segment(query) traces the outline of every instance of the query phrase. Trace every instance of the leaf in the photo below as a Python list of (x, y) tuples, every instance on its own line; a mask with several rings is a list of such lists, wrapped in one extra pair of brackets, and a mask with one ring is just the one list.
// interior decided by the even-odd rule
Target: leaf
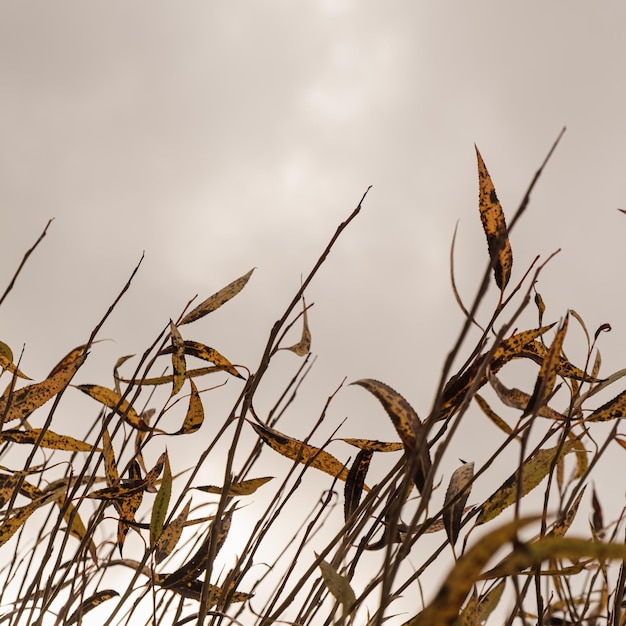
[[(228, 491), (228, 496), (243, 496), (250, 495), (257, 491), (262, 486), (274, 478), (275, 477), (263, 477), (261, 478), (251, 479), (231, 484)], [(204, 492), (220, 495), (223, 492), (223, 488), (218, 486), (199, 486), (194, 488)]]
[(195, 321), (200, 318), (217, 309), (240, 292), (244, 287), (248, 281), (254, 270), (254, 268), (247, 273), (234, 281), (208, 298), (186, 315), (179, 324), (179, 326)]
[(150, 545), (155, 546), (163, 530), (163, 526), (167, 513), (171, 496), (172, 486), (172, 478), (169, 459), (166, 450), (163, 471), (163, 477), (156, 497), (152, 509), (150, 525)]
[(506, 580), (503, 580), (485, 594), (479, 598), (473, 594), (468, 603), (461, 613), (455, 626), (478, 626), (486, 621), (489, 616), (497, 606), (500, 600), (506, 585)]
[(282, 455), (297, 462), (313, 467), (343, 481), (347, 478), (348, 470), (340, 461), (326, 451), (285, 435), (263, 424), (250, 422), (252, 427), (266, 444)]
[(568, 559), (574, 561), (584, 558), (592, 558), (599, 561), (610, 560), (626, 560), (626, 543), (604, 543), (600, 541), (563, 537), (546, 536), (537, 540), (526, 543), (520, 543), (509, 556), (504, 559), (499, 565), (482, 575), (481, 579), (497, 578), (515, 575), (529, 568), (538, 566), (542, 561), (550, 559)]
[(359, 505), (365, 482), (365, 479), (373, 453), (373, 450), (361, 449), (358, 453), (352, 466), (349, 471), (345, 484), (344, 493), (344, 517), (346, 521)]
[(196, 386), (192, 379), (190, 379), (191, 391), (189, 405), (183, 424), (180, 429), (174, 434), (189, 434), (198, 431), (204, 422), (204, 411), (200, 395)]
[(367, 450), (383, 452), (391, 452), (403, 450), (404, 448), (403, 443), (393, 442), (383, 442), (375, 440), (352, 438), (342, 438), (341, 440), (347, 443), (363, 450)]
[(14, 509), (10, 517), (5, 517), (3, 522), (0, 525), (0, 546), (4, 545), (19, 529), (37, 509), (51, 501), (53, 494), (47, 494), (23, 507)]
[[(216, 350), (201, 343), (190, 340), (184, 340), (184, 348), (185, 354), (191, 356), (210, 362), (217, 366), (221, 370), (226, 371), (232, 375), (239, 378), (243, 378), (228, 359), (227, 359)], [(166, 354), (172, 352), (172, 347), (162, 350), (160, 354)]]
[(552, 395), (556, 381), (559, 359), (561, 356), (562, 346), (568, 327), (569, 315), (566, 315), (542, 363), (532, 395), (524, 411), (523, 417), (537, 412), (539, 408), (545, 405)]
[(10, 385), (0, 399), (0, 416), (5, 415), (4, 421), (8, 422), (19, 419), (23, 420), (29, 416), (37, 409), (42, 406), (61, 391), (65, 389), (85, 359), (85, 354), (82, 349), (73, 360), (65, 362), (65, 367), (60, 369), (55, 368), (53, 375), (41, 382), (26, 386), (10, 394)]
[(121, 416), (124, 421), (134, 428), (141, 431), (150, 431), (152, 430), (136, 412), (127, 400), (123, 399), (119, 394), (114, 391), (99, 385), (87, 384), (77, 385), (77, 388), (97, 401), (103, 404)]
[[(481, 372), (485, 372), (484, 361), (488, 353), (483, 353), (477, 357), (467, 369), (451, 378), (444, 387), (442, 405), (438, 419), (442, 420), (450, 417), (459, 409), (470, 389), (477, 391), (487, 382), (487, 375)], [(549, 330), (555, 324), (551, 324), (537, 329), (532, 329), (515, 334), (501, 341), (493, 352), (488, 368), (494, 373), (498, 372), (504, 365), (519, 355), (526, 345)], [(481, 377), (476, 380), (480, 371)]]
[[(60, 435), (46, 429), (39, 443), (41, 447), (58, 450), (71, 451), (90, 451), (94, 448), (91, 444), (78, 440), (66, 435)], [(5, 430), (0, 433), (0, 440), (5, 440), (20, 444), (35, 444), (41, 435), (41, 429), (31, 429), (29, 430)]]
[[(115, 502), (119, 515), (117, 539), (118, 547), (121, 556), (126, 536), (131, 524), (135, 523), (135, 514), (141, 505), (143, 498), (143, 490), (139, 490), (129, 496)], [(131, 481), (141, 481), (141, 474), (138, 462), (134, 461), (130, 467), (129, 473)]]
[[(216, 526), (214, 521), (209, 528), (209, 532), (204, 540), (198, 549), (191, 558), (173, 573), (163, 575), (160, 584), (163, 588), (174, 589), (192, 582), (207, 569), (211, 539)], [(231, 525), (233, 511), (229, 511), (224, 514), (221, 522), (216, 540), (216, 548), (215, 555), (218, 554), (226, 539)]]
[(417, 489), (421, 492), (424, 486), (426, 478), (431, 468), (431, 463), (425, 429), (415, 411), (403, 396), (384, 383), (371, 379), (362, 379), (351, 383), (363, 387), (377, 398), (389, 416), (404, 446), (407, 458), (413, 460), (416, 456), (415, 469), (413, 479)]
[(109, 487), (113, 487), (119, 485), (120, 479), (115, 459), (115, 455), (108, 430), (105, 428), (103, 432), (103, 454), (106, 480)]
[(510, 277), (513, 259), (504, 214), (496, 193), (495, 188), (477, 146), (476, 151), (478, 164), (479, 186), (479, 207), (481, 219), (488, 244), (489, 254), (493, 265), (495, 282), (502, 292), (505, 289)]
[(171, 554), (178, 543), (182, 534), (182, 531), (185, 527), (190, 510), (191, 500), (189, 500), (179, 515), (169, 524), (164, 527), (162, 532), (156, 543), (155, 556), (155, 560), (158, 565), (160, 563)]
[(292, 351), (299, 356), (305, 356), (310, 352), (311, 344), (311, 335), (308, 324), (307, 309), (304, 298), (302, 298), (303, 304), (303, 329), (301, 338), (299, 342), (285, 349)]
[(88, 612), (100, 605), (104, 602), (120, 595), (117, 591), (108, 589), (110, 590), (104, 590), (97, 592), (87, 599), (82, 602), (76, 610), (65, 623), (68, 626), (82, 620), (82, 617)]
[[(525, 411), (529, 404), (531, 399), (530, 395), (516, 388), (507, 388), (493, 373), (489, 372), (489, 380), (493, 388), (501, 401), (507, 406), (519, 409)], [(536, 415), (546, 418), (556, 420), (566, 420), (566, 416), (553, 409), (545, 404), (536, 410)]]
[[(153, 386), (171, 383), (173, 382), (173, 375), (158, 376), (160, 377), (133, 379), (120, 379), (120, 382), (141, 386)], [(224, 371), (224, 367), (213, 366), (211, 367), (207, 367), (188, 370), (185, 373), (185, 378), (188, 379), (205, 375), (211, 373), (215, 373)]]
[(322, 574), (322, 578), (327, 589), (342, 605), (344, 610), (344, 615), (346, 615), (350, 607), (356, 603), (356, 596), (347, 578), (337, 572), (335, 568), (329, 563), (322, 559), (319, 564), (320, 569)]
[(626, 391), (623, 392), (594, 411), (584, 420), (587, 422), (596, 422), (607, 421), (619, 418), (622, 418), (626, 416)]
[(174, 396), (178, 394), (182, 388), (185, 378), (186, 367), (184, 342), (180, 333), (172, 321), (170, 321), (170, 334), (172, 346), (173, 389), (171, 395)]
[(4, 371), (9, 371), (12, 375), (14, 372), (16, 376), (28, 380), (32, 380), (20, 371), (13, 363), (14, 358), (13, 353), (10, 347), (4, 342), (0, 341), (0, 368)]
[[(522, 468), (522, 481), (518, 496), (523, 497), (540, 484), (549, 473), (554, 464), (564, 455), (572, 451), (575, 443), (571, 440), (566, 442), (562, 446), (558, 445), (549, 449), (540, 449), (525, 461)], [(482, 506), (481, 511), (476, 521), (477, 526), (495, 518), (506, 508), (514, 503), (518, 495), (518, 486), (519, 472), (515, 471)]]
[[(563, 355), (559, 355), (556, 360), (557, 374), (563, 377), (590, 383), (597, 382), (600, 380), (596, 376), (587, 374), (584, 371), (570, 363)], [(548, 352), (548, 348), (542, 343), (538, 341), (532, 341), (525, 345), (521, 351), (517, 355), (518, 358), (527, 358), (532, 360), (540, 365), (544, 362)]]
[(487, 402), (483, 397), (478, 394), (475, 394), (474, 398), (487, 417), (499, 428), (508, 435), (512, 435), (513, 431), (504, 420), (497, 415), (491, 408)]
[(571, 526), (578, 510), (579, 505), (586, 488), (586, 484), (580, 492), (570, 508), (566, 511), (564, 515), (556, 521), (549, 534), (550, 536), (559, 537), (564, 536)]
[(479, 579), (483, 569), (494, 553), (503, 545), (515, 539), (519, 529), (533, 521), (532, 519), (518, 519), (496, 529), (481, 537), (477, 543), (459, 558), (444, 580), (435, 597), (432, 601), (424, 610), (409, 621), (405, 622), (404, 626), (451, 626), (455, 623), (462, 605), (475, 582)]
[[(455, 544), (459, 534), (461, 520), (464, 508), (471, 491), (471, 483), (473, 478), (474, 462), (465, 463), (454, 471), (447, 489), (444, 502), (443, 519), (447, 535), (451, 545)], [(455, 500), (454, 504), (450, 505), (453, 500)]]

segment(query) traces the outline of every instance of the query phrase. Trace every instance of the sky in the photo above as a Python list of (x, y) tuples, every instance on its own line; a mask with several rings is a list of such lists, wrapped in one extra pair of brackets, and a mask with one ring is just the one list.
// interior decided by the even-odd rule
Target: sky
[[(406, 396), (422, 416), (428, 413), (441, 366), (463, 320), (449, 287), (449, 248), (456, 224), (455, 272), (460, 294), (469, 302), (489, 259), (477, 209), (476, 143), (486, 163), (506, 214), (511, 216), (561, 128), (568, 129), (533, 193), (529, 209), (511, 235), (514, 258), (513, 278), (520, 279), (534, 257), (562, 249), (543, 272), (538, 287), (555, 322), (571, 307), (594, 329), (606, 321), (614, 328), (602, 350), (606, 371), (619, 370), (626, 331), (622, 282), (626, 217), (616, 210), (626, 207), (623, 30), (626, 8), (623, 2), (531, 1), (525, 3), (339, 0), (246, 2), (79, 1), (0, 1), (0, 194), (3, 235), (1, 280), (7, 285), (23, 255), (51, 217), (55, 219), (0, 311), (1, 338), (18, 354), (24, 345), (23, 370), (42, 379), (62, 355), (85, 341), (145, 251), (145, 258), (132, 286), (100, 335), (111, 340), (98, 345), (85, 367), (82, 383), (108, 376), (118, 355), (142, 352), (195, 294), (203, 299), (255, 266), (251, 282), (237, 298), (199, 324), (196, 339), (221, 350), (231, 361), (255, 368), (274, 320), (278, 319), (337, 227), (372, 184), (360, 215), (346, 230), (308, 292), (313, 351), (318, 357), (306, 396), (314, 403), (313, 415), (292, 426), (300, 435), (343, 379), (380, 378)], [(394, 433), (377, 406), (352, 387), (338, 398), (337, 419), (348, 416), (345, 436), (390, 437)], [(276, 385), (297, 365), (297, 356), (285, 352), (277, 365)], [(269, 407), (278, 389), (261, 389)]]

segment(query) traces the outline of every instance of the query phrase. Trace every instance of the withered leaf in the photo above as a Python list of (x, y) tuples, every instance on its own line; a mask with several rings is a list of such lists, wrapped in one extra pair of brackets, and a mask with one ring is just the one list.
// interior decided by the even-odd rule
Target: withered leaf
[[(192, 340), (184, 340), (184, 351), (186, 355), (195, 357), (213, 363), (221, 370), (225, 371), (238, 378), (243, 378), (229, 360), (213, 348)], [(159, 354), (166, 354), (172, 351), (171, 345)]]
[(266, 444), (285, 457), (313, 467), (343, 481), (347, 478), (348, 470), (339, 460), (326, 451), (285, 435), (263, 424), (251, 422), (252, 427)]
[(254, 268), (247, 273), (234, 281), (208, 298), (195, 308), (183, 318), (179, 325), (187, 324), (200, 318), (217, 309), (240, 292), (244, 287), (253, 273)]
[[(228, 490), (228, 496), (243, 496), (250, 495), (257, 491), (262, 486), (274, 478), (275, 477), (263, 477), (259, 478), (246, 480), (231, 484)], [(220, 495), (223, 491), (222, 487), (209, 485), (211, 486), (199, 486), (194, 488), (201, 491), (213, 494)]]
[(510, 278), (513, 259), (504, 213), (496, 194), (495, 188), (477, 146), (476, 151), (478, 164), (479, 186), (479, 207), (481, 219), (488, 244), (489, 254), (493, 264), (495, 282), (502, 292), (505, 288)]
[(361, 449), (358, 453), (350, 469), (345, 483), (344, 494), (344, 517), (346, 521), (359, 505), (365, 482), (365, 479), (373, 453), (373, 450)]
[(67, 451), (88, 451), (92, 450), (93, 446), (85, 441), (78, 440), (66, 435), (60, 435), (49, 430), (47, 430), (41, 435), (41, 429), (35, 428), (28, 430), (5, 430), (0, 433), (0, 441), (5, 440), (20, 444), (35, 444), (40, 436), (42, 437), (39, 445), (44, 448)]
[(65, 623), (68, 626), (81, 620), (85, 614), (100, 605), (104, 602), (120, 595), (117, 591), (109, 589), (97, 592), (82, 602), (76, 610)]
[(181, 390), (185, 380), (186, 365), (185, 358), (185, 350), (183, 338), (173, 322), (170, 322), (170, 333), (172, 352), (173, 383), (172, 396), (177, 395)]
[(446, 531), (451, 545), (455, 544), (459, 534), (461, 520), (464, 508), (471, 491), (471, 483), (473, 478), (474, 462), (465, 463), (455, 470), (451, 478), (445, 497), (444, 503), (443, 518)]

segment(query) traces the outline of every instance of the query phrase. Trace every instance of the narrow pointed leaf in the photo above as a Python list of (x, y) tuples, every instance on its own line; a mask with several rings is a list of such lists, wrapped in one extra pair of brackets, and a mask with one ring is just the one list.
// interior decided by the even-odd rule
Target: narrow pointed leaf
[(412, 459), (417, 455), (417, 462), (415, 466), (414, 482), (420, 493), (424, 486), (426, 477), (431, 467), (431, 462), (425, 430), (416, 412), (403, 396), (384, 383), (371, 379), (362, 379), (352, 383), (363, 387), (377, 398), (389, 416), (404, 446), (407, 458)]
[(12, 513), (10, 517), (4, 519), (0, 526), (0, 546), (4, 545), (19, 529), (37, 509), (51, 501), (54, 495), (50, 494), (32, 502), (26, 506), (15, 509)]
[[(195, 357), (212, 363), (222, 370), (226, 371), (232, 375), (239, 378), (243, 378), (229, 360), (221, 354), (215, 349), (198, 342), (190, 340), (184, 340), (184, 350), (186, 355)], [(160, 354), (165, 354), (173, 352), (171, 346), (162, 351)]]
[(365, 479), (373, 453), (373, 450), (361, 449), (357, 455), (350, 469), (345, 483), (344, 494), (344, 517), (346, 521), (358, 506), (360, 501), (365, 482)]
[(319, 565), (324, 583), (329, 592), (341, 603), (344, 608), (344, 614), (356, 601), (356, 596), (347, 578), (339, 573), (331, 564), (324, 560), (322, 560)]
[[(575, 443), (571, 440), (566, 442), (561, 446), (556, 446), (552, 448), (539, 450), (525, 461), (523, 466), (521, 487), (519, 491), (520, 498), (524, 496), (540, 484), (560, 457), (572, 451)], [(506, 508), (514, 503), (518, 493), (518, 484), (519, 472), (515, 471), (483, 505), (480, 513), (476, 521), (477, 526), (495, 518)]]
[(189, 405), (183, 424), (180, 429), (176, 434), (189, 434), (198, 431), (204, 422), (204, 411), (201, 398), (196, 385), (195, 384), (192, 379), (190, 379), (191, 391)]
[[(262, 486), (274, 478), (275, 477), (263, 477), (259, 478), (246, 480), (231, 484), (228, 491), (228, 496), (243, 496), (250, 495), (257, 491)], [(207, 493), (220, 495), (223, 491), (222, 487), (209, 485), (211, 486), (200, 486), (194, 488)]]
[(103, 454), (105, 471), (105, 475), (108, 487), (113, 487), (118, 485), (120, 481), (120, 477), (118, 471), (115, 459), (115, 455), (108, 430), (105, 428), (103, 435)]
[(251, 422), (252, 427), (266, 444), (283, 456), (315, 468), (343, 481), (347, 478), (348, 470), (341, 462), (329, 453), (321, 449), (285, 435), (265, 425)]
[(172, 355), (173, 381), (172, 396), (177, 395), (181, 390), (185, 380), (186, 365), (185, 356), (184, 342), (180, 333), (174, 324), (170, 321), (170, 333), (172, 348)]
[(495, 188), (480, 153), (476, 147), (476, 152), (478, 164), (479, 186), (479, 207), (481, 219), (488, 244), (489, 254), (493, 265), (495, 282), (501, 291), (505, 289), (510, 277), (513, 259), (504, 213), (496, 194)]
[(454, 626), (479, 626), (485, 622), (489, 616), (497, 606), (501, 598), (506, 585), (506, 580), (503, 580), (481, 597), (473, 596), (463, 610), (456, 625)]
[(150, 545), (155, 546), (163, 530), (163, 526), (167, 513), (171, 496), (172, 486), (172, 478), (169, 459), (166, 451), (165, 454), (163, 476), (159, 489), (152, 508), (150, 527)]
[(549, 534), (550, 536), (559, 537), (563, 537), (567, 532), (571, 526), (577, 513), (581, 500), (586, 488), (586, 484), (576, 498), (572, 505), (559, 520), (557, 520)]
[(553, 392), (558, 371), (558, 364), (561, 357), (562, 346), (568, 327), (569, 315), (566, 315), (541, 365), (533, 393), (524, 412), (524, 415), (535, 413), (538, 409), (546, 404)]
[[(39, 444), (43, 448), (68, 451), (89, 451), (93, 449), (92, 444), (78, 440), (66, 435), (60, 435), (46, 429)], [(0, 440), (21, 444), (35, 444), (41, 435), (41, 428), (26, 430), (5, 430), (0, 433)]]
[[(64, 521), (69, 524), (71, 519), (70, 533), (81, 541), (85, 539), (87, 535), (87, 531), (79, 513), (71, 502), (66, 503), (64, 496), (56, 499), (57, 504), (61, 510), (65, 505)], [(88, 549), (94, 562), (97, 563), (97, 556), (96, 547), (94, 541), (90, 538), (88, 542)]]
[[(115, 502), (119, 515), (117, 538), (118, 548), (121, 556), (126, 536), (132, 524), (135, 523), (135, 514), (141, 505), (143, 498), (143, 490), (139, 490), (125, 498)], [(131, 464), (129, 475), (131, 481), (141, 481), (141, 472), (138, 464), (136, 461)]]
[(118, 414), (131, 426), (139, 430), (146, 431), (152, 430), (137, 413), (127, 400), (121, 398), (119, 394), (112, 390), (99, 385), (87, 384), (77, 385), (77, 388), (97, 401), (103, 404)]
[(97, 592), (87, 599), (82, 602), (76, 610), (65, 623), (68, 626), (80, 621), (86, 613), (99, 606), (106, 601), (120, 595), (117, 591), (108, 589), (110, 590), (104, 590)]
[[(172, 383), (174, 378), (172, 374), (157, 377), (137, 379), (120, 379), (120, 382), (143, 386), (155, 386)], [(190, 370), (186, 370), (185, 375), (186, 379), (203, 376), (207, 374), (222, 372), (225, 368), (218, 366), (212, 366), (210, 367), (197, 368)]]
[(60, 392), (65, 389), (86, 358), (82, 349), (73, 361), (67, 363), (66, 367), (54, 372), (52, 376), (41, 382), (26, 386), (14, 391), (12, 395), (9, 394), (10, 388), (8, 388), (0, 399), (0, 416), (6, 415), (5, 422), (26, 418)]
[[(455, 544), (459, 534), (461, 520), (464, 508), (471, 491), (471, 483), (473, 478), (474, 462), (464, 464), (455, 470), (452, 476), (445, 496), (444, 505), (443, 518), (447, 535), (451, 545)], [(450, 506), (447, 505), (455, 499), (454, 503)]]
[(403, 443), (393, 442), (383, 442), (375, 440), (352, 438), (342, 438), (341, 440), (360, 449), (365, 450), (384, 452), (391, 452), (403, 450), (404, 448)]
[(621, 418), (626, 417), (626, 391), (623, 392), (594, 411), (589, 416), (585, 418), (585, 422), (597, 422), (608, 421)]
[(172, 553), (179, 541), (187, 521), (191, 505), (191, 500), (189, 500), (179, 515), (169, 524), (165, 526), (156, 544), (155, 555), (156, 564), (159, 564)]
[(240, 292), (248, 281), (254, 270), (254, 268), (247, 273), (234, 281), (208, 298), (195, 308), (183, 318), (179, 325), (187, 324), (196, 320), (217, 309)]

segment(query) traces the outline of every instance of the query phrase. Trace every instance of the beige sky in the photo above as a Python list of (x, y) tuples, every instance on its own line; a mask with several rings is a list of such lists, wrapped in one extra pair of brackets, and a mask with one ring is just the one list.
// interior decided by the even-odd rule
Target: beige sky
[[(314, 415), (342, 379), (380, 378), (406, 395), (422, 415), (428, 411), (441, 363), (463, 320), (449, 291), (449, 244), (458, 219), (457, 276), (460, 292), (469, 300), (488, 259), (478, 214), (474, 142), (479, 146), (507, 214), (512, 214), (529, 182), (563, 125), (569, 128), (537, 188), (526, 216), (512, 235), (515, 280), (520, 278), (534, 256), (563, 248), (540, 279), (550, 320), (557, 320), (572, 306), (587, 320), (591, 330), (608, 321), (614, 329), (602, 352), (608, 372), (621, 367), (626, 328), (623, 316), (626, 218), (615, 210), (626, 205), (624, 2), (549, 2), (381, 2), (366, 1), (171, 2), (130, 0), (88, 3), (57, 0), (53, 2), (0, 2), (0, 193), (4, 239), (1, 278), (5, 284), (50, 217), (56, 220), (0, 312), (1, 336), (17, 353), (25, 343), (24, 371), (42, 378), (62, 355), (85, 340), (145, 250), (146, 258), (131, 290), (100, 336), (115, 340), (95, 347), (84, 376), (108, 375), (117, 356), (143, 351), (193, 295), (207, 296), (253, 267), (257, 268), (245, 292), (200, 327), (198, 339), (217, 348), (235, 362), (255, 367), (270, 329), (342, 219), (348, 215), (368, 185), (373, 185), (361, 216), (344, 235), (310, 290), (313, 349), (319, 356), (308, 397), (316, 400)], [(351, 388), (339, 401), (338, 417), (365, 430), (353, 436), (390, 437), (391, 428), (373, 405)], [(290, 372), (297, 358), (285, 352), (281, 367)], [(354, 416), (355, 405), (370, 412)]]

